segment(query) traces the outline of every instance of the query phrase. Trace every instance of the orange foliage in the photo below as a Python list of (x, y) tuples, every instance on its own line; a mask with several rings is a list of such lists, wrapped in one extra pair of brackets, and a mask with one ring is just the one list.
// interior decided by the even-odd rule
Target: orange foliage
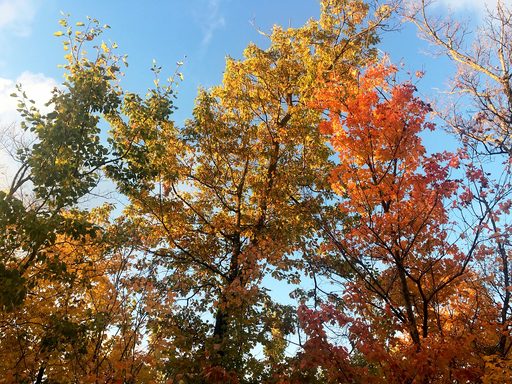
[[(468, 266), (473, 250), (465, 253), (449, 238), (453, 232), (447, 207), (456, 200), (460, 182), (450, 178), (451, 170), (460, 166), (457, 155), (446, 153), (427, 155), (420, 137), (421, 132), (435, 127), (426, 119), (431, 107), (414, 95), (415, 88), (412, 83), (395, 83), (389, 79), (397, 72), (395, 67), (380, 63), (371, 67), (361, 75), (357, 84), (341, 85), (333, 81), (319, 93), (319, 106), (329, 111), (330, 120), (319, 128), (330, 135), (331, 144), (339, 156), (339, 162), (331, 174), (332, 187), (341, 198), (338, 207), (353, 223), (340, 234), (330, 232), (332, 247), (339, 255), (338, 263), (346, 263), (353, 274), (345, 282), (343, 301), (348, 315), (343, 315), (339, 307), (325, 305), (315, 310), (302, 309), (300, 319), (309, 338), (304, 347), (303, 367), (319, 370), (328, 382), (401, 383), (425, 383), (472, 382), (483, 375), (484, 363), (475, 346), (477, 336), (482, 340), (494, 331), (487, 320), (493, 316), (486, 308), (492, 307), (491, 300)], [(345, 342), (336, 344), (334, 337), (337, 333), (349, 335)]]

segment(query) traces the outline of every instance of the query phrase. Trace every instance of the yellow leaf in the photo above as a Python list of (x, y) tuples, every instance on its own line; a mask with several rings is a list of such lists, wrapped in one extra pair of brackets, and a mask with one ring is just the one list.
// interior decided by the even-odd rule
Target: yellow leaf
[(110, 51), (108, 47), (105, 43), (106, 42), (102, 42), (101, 47), (102, 50), (106, 53), (108, 53)]

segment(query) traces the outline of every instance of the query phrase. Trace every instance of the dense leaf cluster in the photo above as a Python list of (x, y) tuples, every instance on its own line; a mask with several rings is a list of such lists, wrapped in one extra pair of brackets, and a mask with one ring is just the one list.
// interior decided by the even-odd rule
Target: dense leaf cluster
[[(511, 13), (500, 4), (491, 19), (492, 30), (470, 52), (453, 43), (455, 36), (465, 37), (464, 31), (431, 21), (425, 1), (403, 12), (397, 4), (356, 0), (320, 0), (321, 16), (299, 28), (273, 27), (266, 50), (250, 43), (239, 60), (228, 57), (222, 85), (199, 91), (191, 119), (180, 127), (172, 121), (175, 77), (162, 85), (159, 66), (154, 65), (155, 83), (145, 96), (126, 91), (118, 84), (125, 58), (116, 54), (117, 45), (98, 41), (106, 28), (93, 18), (71, 27), (67, 18), (60, 21), (65, 52), (65, 82), (52, 93), (50, 113), (42, 114), (19, 88), (17, 94), (22, 125), (36, 140), (16, 154), (21, 165), (9, 188), (0, 194), (0, 383), (507, 383), (512, 376), (510, 226), (511, 183), (509, 142)], [(456, 152), (429, 153), (421, 140), (426, 130), (442, 132), (431, 120), (432, 107), (416, 95), (415, 78), (400, 83), (398, 69), (377, 53), (378, 36), (398, 18), (398, 10), (462, 66), (454, 87), (480, 110), (473, 118), (455, 105), (446, 113), (436, 110), (459, 139), (460, 147)], [(88, 210), (83, 205), (103, 178), (127, 202), (123, 209), (107, 203)], [(291, 291), (288, 304), (275, 299), (274, 287)]]

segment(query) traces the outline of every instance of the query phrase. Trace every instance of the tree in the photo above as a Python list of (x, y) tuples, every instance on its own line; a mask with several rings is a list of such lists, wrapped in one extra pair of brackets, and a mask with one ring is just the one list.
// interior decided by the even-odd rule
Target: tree
[(151, 294), (150, 287), (145, 286), (143, 277), (134, 274), (132, 269), (133, 253), (123, 253), (118, 246), (121, 242), (124, 250), (129, 250), (128, 245), (132, 240), (116, 225), (112, 225), (107, 222), (110, 210), (107, 206), (93, 210), (87, 217), (82, 213), (67, 213), (80, 216), (83, 221), (97, 223), (98, 229), (87, 236), (76, 238), (58, 236), (54, 245), (46, 249), (48, 259), (45, 266), (31, 265), (25, 273), (31, 284), (26, 287), (26, 296), (22, 302), (0, 314), (0, 331), (2, 335), (0, 373), (5, 382), (106, 383), (122, 383), (147, 382), (155, 376), (150, 355), (153, 350), (151, 342), (141, 347), (144, 337), (143, 327), (149, 314), (141, 300)]
[(110, 208), (106, 206), (90, 212), (80, 208), (80, 200), (90, 194), (98, 183), (103, 167), (118, 160), (100, 139), (100, 115), (114, 113), (121, 103), (122, 93), (117, 84), (120, 58), (113, 53), (114, 47), (104, 44), (92, 50), (96, 57), (85, 51), (87, 45), (101, 34), (103, 29), (97, 20), (89, 19), (88, 24), (78, 23), (81, 28), (74, 33), (67, 20), (59, 21), (66, 32), (57, 32), (56, 36), (65, 36), (64, 48), (67, 52), (66, 79), (61, 88), (55, 89), (49, 102), (54, 107), (49, 113), (41, 114), (20, 88), (17, 95), (23, 128), (35, 136), (35, 143), (17, 152), (20, 167), (7, 191), (0, 191), (0, 230), (3, 235), (0, 240), (0, 357), (0, 377), (7, 382), (135, 382), (148, 381), (151, 377), (145, 354), (139, 349), (148, 314), (141, 300), (150, 294), (150, 287), (136, 288), (132, 285), (139, 280), (132, 266), (131, 239), (120, 235), (119, 226), (109, 223)]
[[(344, 281), (343, 295), (331, 294), (317, 310), (301, 308), (301, 318), (309, 338), (304, 347), (303, 366), (321, 372), (328, 382), (345, 382), (428, 383), (456, 380), (477, 380), (481, 377), (484, 363), (472, 345), (478, 336), (483, 341), (488, 335), (486, 317), (493, 308), (492, 299), (470, 264), (477, 252), (483, 219), (473, 226), (468, 250), (461, 250), (460, 234), (451, 222), (448, 207), (457, 205), (460, 182), (450, 177), (452, 170), (459, 165), (457, 154), (443, 153), (427, 155), (419, 135), (423, 130), (435, 128), (426, 118), (431, 106), (414, 96), (415, 86), (411, 83), (396, 84), (389, 80), (397, 71), (393, 66), (379, 64), (368, 68), (352, 86), (332, 83), (320, 94), (320, 107), (330, 110), (330, 120), (320, 127), (330, 135), (332, 145), (339, 155), (339, 161), (331, 175), (331, 182), (336, 193), (340, 196), (339, 209), (350, 222), (342, 230), (323, 225), (330, 240), (330, 251), (320, 255), (317, 261), (331, 278)], [(333, 344), (332, 339), (347, 334), (344, 344)], [(333, 326), (341, 331), (329, 330)]]
[[(98, 173), (101, 167), (107, 163), (107, 149), (100, 143), (98, 123), (100, 114), (116, 108), (119, 103), (118, 91), (115, 87), (116, 66), (112, 63), (113, 57), (105, 53), (99, 53), (95, 61), (89, 61), (80, 49), (81, 45), (101, 32), (96, 24), (82, 37), (72, 38), (70, 28), (67, 33), (69, 37), (66, 47), (70, 52), (67, 56), (67, 80), (63, 85), (63, 89), (55, 89), (49, 103), (54, 105), (54, 110), (43, 116), (20, 88), (19, 111), (23, 119), (22, 128), (31, 132), (37, 140), (33, 146), (20, 149), (17, 154), (21, 165), (8, 190), (0, 192), (0, 227), (5, 234), (0, 241), (0, 272), (6, 278), (2, 280), (3, 299), (9, 300), (0, 304), (7, 310), (22, 302), (25, 294), (26, 271), (35, 264), (44, 264), (48, 259), (46, 249), (54, 244), (58, 234), (73, 236), (88, 235), (92, 228), (80, 220), (76, 221), (72, 215), (67, 215), (66, 211), (76, 206), (77, 202), (91, 191), (98, 181)], [(30, 185), (34, 195), (24, 203), (18, 193), (24, 185)]]
[[(462, 135), (464, 142), (469, 145), (479, 143), (487, 153), (511, 155), (510, 138), (510, 129), (512, 97), (512, 87), (511, 83), (512, 73), (512, 47), (510, 43), (512, 36), (512, 12), (503, 1), (499, 0), (495, 9), (488, 9), (485, 19), (472, 40), (472, 34), (467, 25), (456, 20), (437, 18), (430, 14), (429, 7), (432, 2), (423, 0), (413, 3), (404, 16), (416, 25), (424, 38), (438, 47), (440, 52), (446, 55), (457, 64), (457, 72), (452, 87), (452, 92), (461, 97), (448, 112), (439, 110), (453, 130)], [(474, 113), (460, 113), (462, 109), (467, 109), (469, 102)]]
[(455, 20), (437, 18), (432, 15), (429, 2), (423, 1), (416, 3), (404, 17), (416, 25), (424, 37), (438, 48), (440, 52), (456, 62), (458, 70), (452, 85), (452, 91), (458, 98), (451, 108), (445, 108), (441, 105), (437, 106), (437, 110), (452, 131), (460, 135), (470, 157), (467, 172), (470, 183), (466, 192), (476, 200), (471, 207), (474, 217), (487, 216), (484, 234), (487, 240), (479, 251), (479, 261), (480, 275), (492, 295), (496, 312), (495, 317), (488, 321), (500, 323), (496, 344), (486, 346), (487, 354), (497, 354), (497, 360), (503, 359), (503, 365), (509, 366), (508, 357), (512, 344), (510, 336), (510, 323), (512, 316), (510, 284), (510, 273), (509, 224), (507, 219), (510, 202), (511, 185), (510, 180), (510, 130), (512, 98), (511, 84), (512, 34), (512, 11), (503, 1), (498, 1), (495, 8), (488, 9), (481, 26), (473, 35), (468, 26)]
[[(200, 91), (192, 120), (183, 128), (176, 127), (170, 119), (171, 108), (166, 87), (160, 88), (146, 98), (126, 97), (123, 107), (129, 121), (111, 117), (117, 151), (129, 153), (121, 167), (111, 167), (111, 175), (132, 202), (126, 213), (141, 233), (144, 243), (142, 250), (155, 272), (155, 281), (163, 290), (175, 293), (178, 304), (154, 323), (155, 329), (167, 329), (165, 340), (169, 342), (167, 376), (175, 380), (185, 376), (192, 382), (208, 381), (259, 382), (270, 375), (277, 356), (282, 356), (286, 344), (280, 341), (293, 331), (291, 308), (275, 303), (262, 285), (263, 279), (269, 275), (294, 282), (299, 275), (292, 269), (298, 254), (306, 252), (316, 231), (312, 214), (320, 211), (326, 195), (326, 177), (331, 164), (328, 158), (330, 152), (316, 128), (322, 118), (321, 112), (310, 106), (316, 87), (334, 70), (348, 80), (353, 76), (353, 69), (375, 56), (376, 29), (390, 13), (390, 8), (380, 8), (375, 19), (369, 18), (369, 6), (362, 1), (321, 1), (322, 10), (320, 21), (309, 21), (304, 27), (286, 29), (275, 27), (269, 38), (270, 46), (265, 50), (251, 44), (245, 51), (243, 60), (228, 59), (222, 86)], [(250, 355), (251, 350), (262, 347), (267, 356), (259, 361)]]

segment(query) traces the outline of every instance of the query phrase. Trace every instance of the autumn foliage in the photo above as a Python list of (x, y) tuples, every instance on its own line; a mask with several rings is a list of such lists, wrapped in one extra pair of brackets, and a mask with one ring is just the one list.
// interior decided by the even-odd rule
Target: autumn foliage
[[(304, 365), (324, 368), (330, 382), (443, 382), (447, 376), (457, 380), (475, 380), (482, 375), (483, 362), (474, 349), (475, 331), (482, 332), (482, 324), (468, 324), (468, 320), (488, 298), (484, 296), (475, 302), (478, 284), (469, 265), (475, 249), (462, 250), (453, 239), (457, 231), (450, 219), (449, 208), (457, 204), (461, 181), (453, 178), (452, 170), (459, 166), (458, 154), (445, 153), (427, 155), (419, 133), (436, 128), (426, 119), (431, 107), (414, 95), (415, 87), (410, 83), (395, 84), (389, 79), (397, 70), (392, 66), (380, 64), (367, 69), (353, 88), (341, 92), (335, 83), (320, 93), (321, 106), (330, 111), (330, 120), (322, 124), (323, 131), (330, 135), (332, 146), (339, 154), (339, 162), (331, 172), (332, 189), (341, 197), (337, 207), (352, 223), (350, 228), (327, 233), (335, 256), (324, 265), (332, 269), (332, 263), (346, 263), (348, 271), (342, 295), (321, 306), (317, 311), (302, 308), (301, 319), (310, 338), (305, 345)], [(367, 363), (360, 367), (355, 365), (344, 345), (331, 344), (322, 325), (330, 322), (335, 328), (348, 328), (348, 340), (355, 352)], [(313, 361), (309, 356), (325, 350), (325, 355)], [(481, 313), (474, 319), (479, 322), (485, 315)], [(344, 312), (337, 308), (343, 302)], [(344, 100), (338, 94), (348, 94)]]
[[(465, 118), (460, 130), (454, 120), (434, 120), (440, 106), (427, 103), (417, 92), (418, 79), (398, 69), (376, 51), (379, 35), (392, 20), (397, 4), (371, 4), (358, 0), (322, 0), (320, 17), (298, 28), (273, 27), (267, 50), (250, 43), (240, 60), (228, 58), (222, 84), (199, 92), (191, 119), (181, 126), (172, 121), (174, 89), (179, 73), (166, 84), (160, 81), (161, 68), (154, 64), (155, 85), (145, 96), (123, 90), (119, 82), (124, 56), (118, 56), (115, 44), (98, 43), (89, 54), (84, 47), (100, 38), (103, 29), (97, 20), (77, 24), (79, 34), (63, 19), (57, 36), (64, 38), (66, 82), (52, 94), (53, 111), (42, 115), (20, 89), (17, 95), (23, 128), (36, 136), (36, 143), (17, 152), (21, 166), (8, 189), (0, 192), (0, 343), (0, 383), (457, 383), (512, 383), (511, 340), (510, 212), (512, 188), (508, 138), (503, 136), (507, 93), (497, 97), (496, 109), (476, 116), (475, 127), (484, 124), (488, 139)], [(124, 207), (103, 203), (89, 210), (82, 201), (93, 195), (101, 178), (107, 178)], [(434, 139), (457, 141), (454, 151), (432, 152), (427, 144)], [(437, 30), (414, 14), (408, 16), (445, 49)], [(285, 303), (273, 295), (277, 289), (290, 291), (291, 300)], [(504, 8), (500, 8), (497, 17), (510, 27)], [(448, 54), (457, 56), (458, 47), (448, 46)], [(104, 141), (103, 125), (109, 126), (109, 139)], [(463, 64), (475, 63), (466, 55)]]

